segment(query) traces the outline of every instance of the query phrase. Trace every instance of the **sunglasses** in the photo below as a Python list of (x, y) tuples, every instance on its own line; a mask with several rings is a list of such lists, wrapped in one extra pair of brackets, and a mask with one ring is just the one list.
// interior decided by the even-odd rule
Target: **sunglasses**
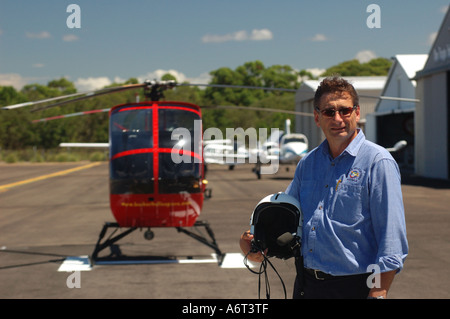
[(357, 105), (356, 105), (352, 107), (343, 107), (338, 109), (338, 110), (333, 108), (329, 108), (322, 110), (316, 107), (317, 112), (319, 112), (324, 116), (330, 118), (334, 118), (337, 111), (339, 113), (341, 117), (349, 117), (352, 113), (357, 107)]

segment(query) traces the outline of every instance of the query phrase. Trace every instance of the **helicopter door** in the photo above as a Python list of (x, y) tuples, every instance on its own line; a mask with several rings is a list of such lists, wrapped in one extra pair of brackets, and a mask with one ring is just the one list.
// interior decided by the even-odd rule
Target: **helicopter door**
[[(200, 182), (202, 177), (201, 162), (201, 131), (200, 118), (199, 114), (188, 109), (180, 107), (166, 107), (162, 106), (159, 111), (159, 148), (160, 152), (158, 157), (159, 165), (159, 193), (164, 194), (171, 194), (184, 192), (193, 193), (198, 193), (201, 191)], [(195, 127), (197, 122), (199, 127)]]
[(151, 107), (143, 107), (139, 108), (121, 108), (111, 114), (110, 141), (111, 148), (110, 151), (110, 190), (111, 194), (145, 194), (154, 192), (153, 174), (153, 159), (152, 112)]

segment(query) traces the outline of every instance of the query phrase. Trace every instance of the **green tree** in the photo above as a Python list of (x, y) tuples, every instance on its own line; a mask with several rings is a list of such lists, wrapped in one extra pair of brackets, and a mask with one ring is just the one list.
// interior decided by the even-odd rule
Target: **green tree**
[[(248, 62), (234, 70), (225, 67), (209, 72), (212, 77), (211, 84), (221, 84), (239, 86), (249, 86), (265, 88), (283, 88), (294, 89), (298, 88), (299, 84), (298, 79), (300, 75), (287, 65), (274, 65), (266, 68), (262, 62), (258, 61)], [(256, 106), (261, 107), (261, 101), (265, 101), (265, 107), (286, 109), (286, 102), (289, 101), (293, 110), (294, 104), (294, 94), (278, 91), (270, 91), (262, 89), (237, 88), (214, 88), (208, 87), (205, 91), (204, 97), (205, 105), (214, 106), (220, 105), (225, 106)], [(282, 129), (285, 116), (274, 113), (259, 111), (231, 109), (211, 109), (204, 112), (204, 127), (217, 127), (222, 130), (228, 127), (241, 127), (245, 128), (252, 127), (278, 127)], [(284, 100), (281, 106), (277, 104), (277, 100)], [(287, 98), (280, 99), (282, 96)]]
[(177, 81), (176, 77), (169, 73), (165, 73), (167, 74), (164, 74), (161, 78), (162, 81)]
[(11, 86), (5, 86), (1, 87), (0, 85), (0, 106), (4, 106), (21, 103), (26, 102), (27, 100), (26, 96), (25, 96), (21, 93), (17, 91)]
[(58, 80), (49, 81), (47, 87), (52, 88), (59, 90), (61, 95), (66, 95), (74, 93), (78, 92), (77, 91), (74, 84), (66, 79), (67, 78), (61, 78)]
[(356, 59), (351, 60), (340, 63), (327, 69), (321, 76), (329, 76), (335, 74), (339, 74), (342, 76), (382, 76), (387, 75), (391, 66), (392, 62), (391, 60), (384, 58), (377, 58), (362, 64)]
[[(0, 110), (0, 146), (4, 149), (15, 149), (22, 148), (33, 143), (34, 134), (30, 126), (30, 116), (28, 112), (20, 109), (15, 109), (11, 110)], [(6, 106), (25, 102), (28, 100), (25, 95), (17, 91), (12, 86), (6, 86), (4, 87), (0, 87), (0, 106)]]

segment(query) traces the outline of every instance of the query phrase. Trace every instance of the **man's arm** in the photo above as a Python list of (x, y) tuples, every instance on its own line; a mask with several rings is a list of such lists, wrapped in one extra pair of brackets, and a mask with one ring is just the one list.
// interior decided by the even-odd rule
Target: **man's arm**
[(369, 293), (369, 297), (381, 297), (385, 299), (387, 298), (387, 294), (392, 283), (394, 279), (395, 275), (397, 271), (393, 270), (394, 271), (383, 272), (385, 273), (380, 273), (380, 286), (379, 288), (375, 287), (371, 288), (370, 292)]

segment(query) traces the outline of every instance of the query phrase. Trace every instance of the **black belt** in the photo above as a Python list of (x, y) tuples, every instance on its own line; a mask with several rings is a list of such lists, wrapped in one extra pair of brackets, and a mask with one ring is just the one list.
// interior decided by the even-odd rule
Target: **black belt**
[(308, 274), (314, 277), (318, 280), (324, 280), (336, 278), (342, 278), (347, 276), (334, 276), (330, 274), (325, 273), (319, 270), (314, 269), (304, 268), (304, 271)]
[(367, 276), (371, 274), (371, 273), (348, 275), (340, 275), (336, 276), (326, 273), (323, 272), (319, 270), (307, 268), (303, 268), (305, 273), (309, 274), (317, 280), (322, 280), (337, 279), (341, 279), (358, 276)]

